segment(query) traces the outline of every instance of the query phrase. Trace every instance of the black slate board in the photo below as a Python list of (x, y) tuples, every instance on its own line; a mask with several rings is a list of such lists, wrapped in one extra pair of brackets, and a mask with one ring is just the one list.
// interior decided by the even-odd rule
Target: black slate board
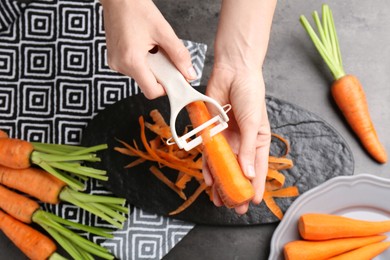
[[(120, 145), (115, 138), (131, 143), (134, 138), (140, 145), (138, 116), (143, 115), (146, 121), (152, 122), (148, 113), (153, 109), (158, 109), (169, 123), (169, 103), (167, 97), (163, 97), (153, 100), (148, 100), (142, 95), (129, 97), (112, 105), (96, 115), (84, 130), (82, 144), (91, 145), (107, 143), (109, 148), (99, 154), (103, 161), (93, 166), (108, 170), (109, 180), (102, 184), (118, 196), (127, 198), (129, 203), (144, 210), (161, 215), (166, 215), (180, 205), (182, 201), (177, 195), (153, 176), (149, 171), (150, 163), (145, 163), (130, 169), (124, 169), (124, 166), (135, 159), (115, 152), (113, 148)], [(266, 101), (272, 132), (279, 134), (288, 139), (291, 145), (291, 150), (288, 156), (296, 165), (291, 169), (283, 171), (286, 177), (286, 186), (296, 185), (302, 193), (314, 187), (335, 176), (353, 174), (354, 164), (352, 153), (345, 141), (332, 127), (316, 115), (295, 105), (283, 101), (274, 97), (267, 96)], [(192, 206), (183, 212), (172, 217), (200, 224), (221, 225), (246, 225), (270, 223), (279, 221), (267, 208), (263, 203), (257, 206), (251, 205), (247, 214), (240, 216), (231, 209), (215, 207), (205, 194), (202, 194)], [(190, 123), (185, 113), (181, 113), (177, 121), (177, 132), (181, 133), (184, 126)], [(289, 198), (276, 200), (284, 212), (290, 206), (294, 199)], [(280, 153), (280, 148), (277, 142), (271, 144), (271, 153)], [(197, 184), (194, 180), (186, 191), (190, 194), (196, 188)], [(177, 174), (172, 170), (172, 176)]]

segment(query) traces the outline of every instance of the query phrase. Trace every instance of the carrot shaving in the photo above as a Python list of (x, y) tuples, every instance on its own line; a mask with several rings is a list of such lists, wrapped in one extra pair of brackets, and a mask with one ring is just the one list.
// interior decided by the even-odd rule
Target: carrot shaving
[(286, 139), (279, 135), (274, 133), (272, 133), (271, 136), (274, 137), (280, 141), (285, 145), (285, 153), (279, 157), (283, 157), (287, 156), (287, 155), (290, 151), (290, 145), (288, 141)]
[(180, 172), (176, 181), (175, 184), (177, 187), (184, 190), (186, 188), (186, 184), (190, 181), (191, 181), (192, 177), (190, 175)]
[[(129, 168), (134, 167), (144, 162), (149, 161), (157, 163), (159, 167), (151, 166), (150, 170), (157, 178), (180, 196), (184, 201), (178, 208), (170, 212), (169, 215), (173, 215), (178, 214), (188, 208), (198, 197), (203, 191), (208, 195), (211, 201), (213, 201), (213, 190), (205, 184), (202, 173), (203, 162), (201, 145), (189, 151), (179, 149), (176, 144), (170, 145), (166, 145), (166, 140), (172, 136), (170, 128), (159, 111), (155, 109), (149, 113), (154, 123), (145, 122), (142, 116), (139, 117), (140, 131), (140, 138), (145, 150), (141, 150), (134, 139), (132, 146), (123, 141), (117, 140), (125, 147), (114, 147), (115, 150), (125, 155), (138, 158), (124, 167)], [(285, 145), (284, 152), (279, 157), (273, 156), (269, 156), (269, 163), (265, 186), (264, 202), (271, 212), (280, 220), (283, 216), (283, 212), (274, 199), (275, 198), (281, 198), (294, 197), (299, 195), (299, 189), (295, 186), (285, 187), (286, 176), (279, 171), (292, 168), (294, 164), (291, 159), (286, 158), (290, 150), (289, 142), (281, 136), (273, 133), (272, 137), (277, 139)], [(195, 191), (188, 198), (184, 192), (187, 185), (194, 177), (199, 184)], [(176, 181), (171, 181), (161, 169), (161, 168), (166, 167), (178, 170), (177, 174)], [(146, 128), (157, 135), (149, 141), (146, 137)], [(206, 139), (210, 138), (207, 133), (203, 133), (202, 137)], [(184, 131), (187, 132), (190, 126), (187, 126)]]
[(171, 189), (175, 192), (184, 200), (188, 199), (187, 198), (182, 189), (180, 189), (171, 181), (155, 166), (151, 166), (149, 169), (157, 178), (165, 184)]
[(277, 170), (282, 170), (291, 168), (293, 165), (293, 164), (292, 160), (287, 158), (281, 157), (279, 157), (269, 156), (269, 168)]
[(285, 176), (283, 174), (276, 170), (272, 169), (268, 169), (267, 178), (267, 180), (271, 181), (274, 180), (279, 183), (282, 187), (285, 181)]
[(131, 168), (136, 166), (146, 161), (147, 160), (143, 158), (139, 158), (130, 163), (125, 166), (125, 168)]
[(175, 210), (169, 213), (169, 215), (175, 215), (183, 211), (191, 205), (198, 197), (207, 187), (207, 186), (203, 181), (200, 185), (190, 197), (182, 204)]
[(264, 194), (263, 199), (263, 200), (268, 208), (278, 219), (282, 219), (284, 214), (281, 209), (276, 202), (272, 196), (266, 191)]
[(273, 197), (283, 198), (286, 197), (294, 197), (299, 195), (299, 192), (297, 187), (295, 186), (290, 186), (285, 188), (271, 191), (267, 191), (268, 194)]

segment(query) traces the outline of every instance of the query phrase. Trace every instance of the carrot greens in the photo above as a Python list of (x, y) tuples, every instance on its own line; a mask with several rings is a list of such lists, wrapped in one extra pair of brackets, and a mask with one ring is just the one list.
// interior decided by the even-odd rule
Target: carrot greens
[(337, 35), (332, 12), (328, 5), (322, 5), (322, 21), (320, 18), (317, 11), (313, 11), (313, 18), (318, 30), (318, 35), (314, 30), (305, 16), (301, 15), (300, 20), (304, 28), (307, 32), (321, 56), (329, 68), (335, 80), (339, 79), (346, 75), (343, 67), (339, 43)]

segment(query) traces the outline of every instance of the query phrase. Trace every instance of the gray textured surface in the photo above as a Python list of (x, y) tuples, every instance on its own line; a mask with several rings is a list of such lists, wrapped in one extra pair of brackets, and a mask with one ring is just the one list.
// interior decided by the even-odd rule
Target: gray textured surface
[[(298, 20), (301, 13), (311, 19), (312, 10), (320, 10), (323, 1), (279, 0), (274, 18), (269, 48), (264, 67), (264, 75), (268, 94), (296, 104), (320, 116), (334, 127), (346, 140), (353, 152), (355, 159), (355, 174), (366, 172), (390, 178), (389, 164), (379, 165), (367, 155), (339, 113), (330, 97), (329, 90), (331, 76), (313, 47)], [(344, 65), (347, 72), (358, 76), (365, 89), (371, 115), (379, 136), (387, 149), (390, 150), (390, 137), (387, 132), (390, 125), (390, 29), (390, 3), (386, 0), (363, 1), (359, 0), (326, 1), (333, 10), (340, 42)], [(275, 225), (264, 225), (248, 228), (237, 228), (198, 226), (189, 233), (164, 259), (267, 259), (269, 252), (269, 244)], [(219, 10), (219, 1), (191, 1), (157, 0), (156, 2), (180, 38), (203, 42), (209, 45), (203, 84), (207, 83), (208, 76), (212, 65), (214, 33), (216, 29)]]

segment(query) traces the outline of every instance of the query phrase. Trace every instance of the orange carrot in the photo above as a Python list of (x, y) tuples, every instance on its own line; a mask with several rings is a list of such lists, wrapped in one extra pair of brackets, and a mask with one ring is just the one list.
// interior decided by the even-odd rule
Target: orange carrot
[(84, 147), (68, 145), (50, 144), (31, 142), (19, 139), (9, 138), (0, 138), (0, 165), (15, 169), (26, 169), (35, 164), (61, 180), (76, 190), (80, 190), (84, 189), (84, 185), (80, 180), (74, 177), (79, 177), (84, 180), (87, 177), (103, 180), (107, 180), (106, 171), (100, 170), (85, 166), (81, 166), (81, 163), (89, 161), (93, 162), (100, 161), (95, 152), (107, 148), (106, 144), (99, 145), (91, 147)]
[(26, 169), (14, 169), (3, 166), (0, 166), (0, 183), (10, 188), (12, 188), (35, 197), (43, 202), (48, 203), (55, 204), (59, 203), (59, 195), (66, 184), (48, 173), (40, 169), (31, 167)]
[(363, 146), (366, 150), (374, 159), (380, 163), (387, 163), (387, 154), (383, 146), (379, 140), (371, 119), (364, 91), (359, 81), (355, 76), (346, 74), (343, 67), (338, 39), (332, 13), (328, 5), (323, 5), (322, 10), (322, 23), (317, 12), (312, 13), (317, 26), (319, 37), (316, 33), (307, 20), (303, 15), (300, 18), (301, 23), (309, 35), (315, 46), (330, 70), (334, 79), (331, 89), (332, 96), (350, 126), (360, 140)]
[(19, 221), (0, 210), (0, 228), (9, 239), (26, 255), (29, 259), (36, 260), (48, 259), (57, 249), (56, 245), (50, 238), (31, 227)]
[(0, 138), (8, 138), (9, 137), (7, 133), (4, 131), (0, 129)]
[(34, 149), (33, 145), (29, 142), (22, 140), (10, 138), (0, 138), (0, 164), (5, 166), (17, 169), (21, 169), (30, 167), (31, 165), (30, 157)]
[(345, 117), (347, 121), (360, 140), (362, 144), (371, 156), (376, 160), (381, 163), (387, 162), (387, 154), (384, 147), (381, 143), (378, 137), (370, 116), (365, 94), (359, 81), (354, 75), (346, 75), (333, 82), (331, 90), (333, 98)]
[(351, 260), (349, 259), (358, 260), (363, 260), (372, 259), (377, 256), (379, 255), (390, 247), (390, 242), (378, 242), (380, 243), (376, 243), (361, 247), (351, 251), (342, 254), (331, 258), (328, 260)]
[(390, 220), (384, 221), (368, 221), (350, 218), (337, 215), (327, 214), (307, 213), (300, 216), (298, 223), (298, 227), (300, 234), (304, 239), (311, 240), (322, 240), (347, 237), (356, 237), (369, 236), (389, 232), (390, 230)]
[(15, 218), (25, 223), (32, 223), (32, 216), (40, 207), (38, 203), (20, 194), (14, 192), (4, 187), (4, 186), (0, 185), (0, 209), (2, 209), (9, 214)]
[(12, 169), (4, 166), (0, 166), (0, 184), (4, 185), (10, 188), (20, 191), (36, 198), (45, 203), (56, 204), (61, 201), (68, 202), (81, 208), (105, 220), (118, 228), (122, 228), (125, 219), (121, 214), (113, 212), (112, 208), (121, 209), (120, 211), (126, 213), (127, 211), (127, 207), (122, 207), (126, 200), (108, 196), (103, 196), (88, 194), (84, 194), (80, 192), (73, 190), (62, 181), (42, 170), (37, 168), (17, 169)]
[[(248, 202), (254, 197), (254, 190), (252, 184), (245, 176), (238, 162), (236, 157), (227, 141), (223, 135), (219, 133), (210, 138), (207, 141), (203, 140), (203, 154), (207, 161), (210, 171), (217, 186), (217, 190), (222, 200), (226, 206), (230, 208), (238, 206)], [(191, 121), (195, 128), (197, 127), (212, 118), (211, 117), (203, 101), (198, 101), (190, 104), (186, 107)], [(202, 133), (208, 132), (207, 129)], [(205, 137), (203, 133), (201, 137)]]
[(387, 238), (385, 236), (366, 236), (368, 237), (348, 238), (344, 238), (328, 240), (320, 241), (314, 241), (298, 240), (287, 243), (284, 247), (284, 255), (286, 260), (303, 260), (301, 259), (310, 260), (317, 260), (328, 259), (330, 258), (360, 247), (371, 244), (379, 242)]
[[(74, 229), (82, 231), (90, 232), (97, 235), (108, 237), (113, 237), (107, 233), (107, 231), (102, 229), (91, 227), (63, 219), (53, 214), (44, 211), (40, 208), (38, 203), (29, 198), (8, 189), (1, 185), (0, 186), (0, 209), (16, 219), (25, 223), (35, 223), (39, 225), (43, 228), (65, 248), (74, 258), (78, 259), (82, 258), (81, 254), (88, 255), (93, 254), (108, 259), (113, 259), (112, 255), (104, 248), (80, 236), (62, 225), (66, 225)], [(91, 257), (85, 259), (92, 259), (92, 255)]]

